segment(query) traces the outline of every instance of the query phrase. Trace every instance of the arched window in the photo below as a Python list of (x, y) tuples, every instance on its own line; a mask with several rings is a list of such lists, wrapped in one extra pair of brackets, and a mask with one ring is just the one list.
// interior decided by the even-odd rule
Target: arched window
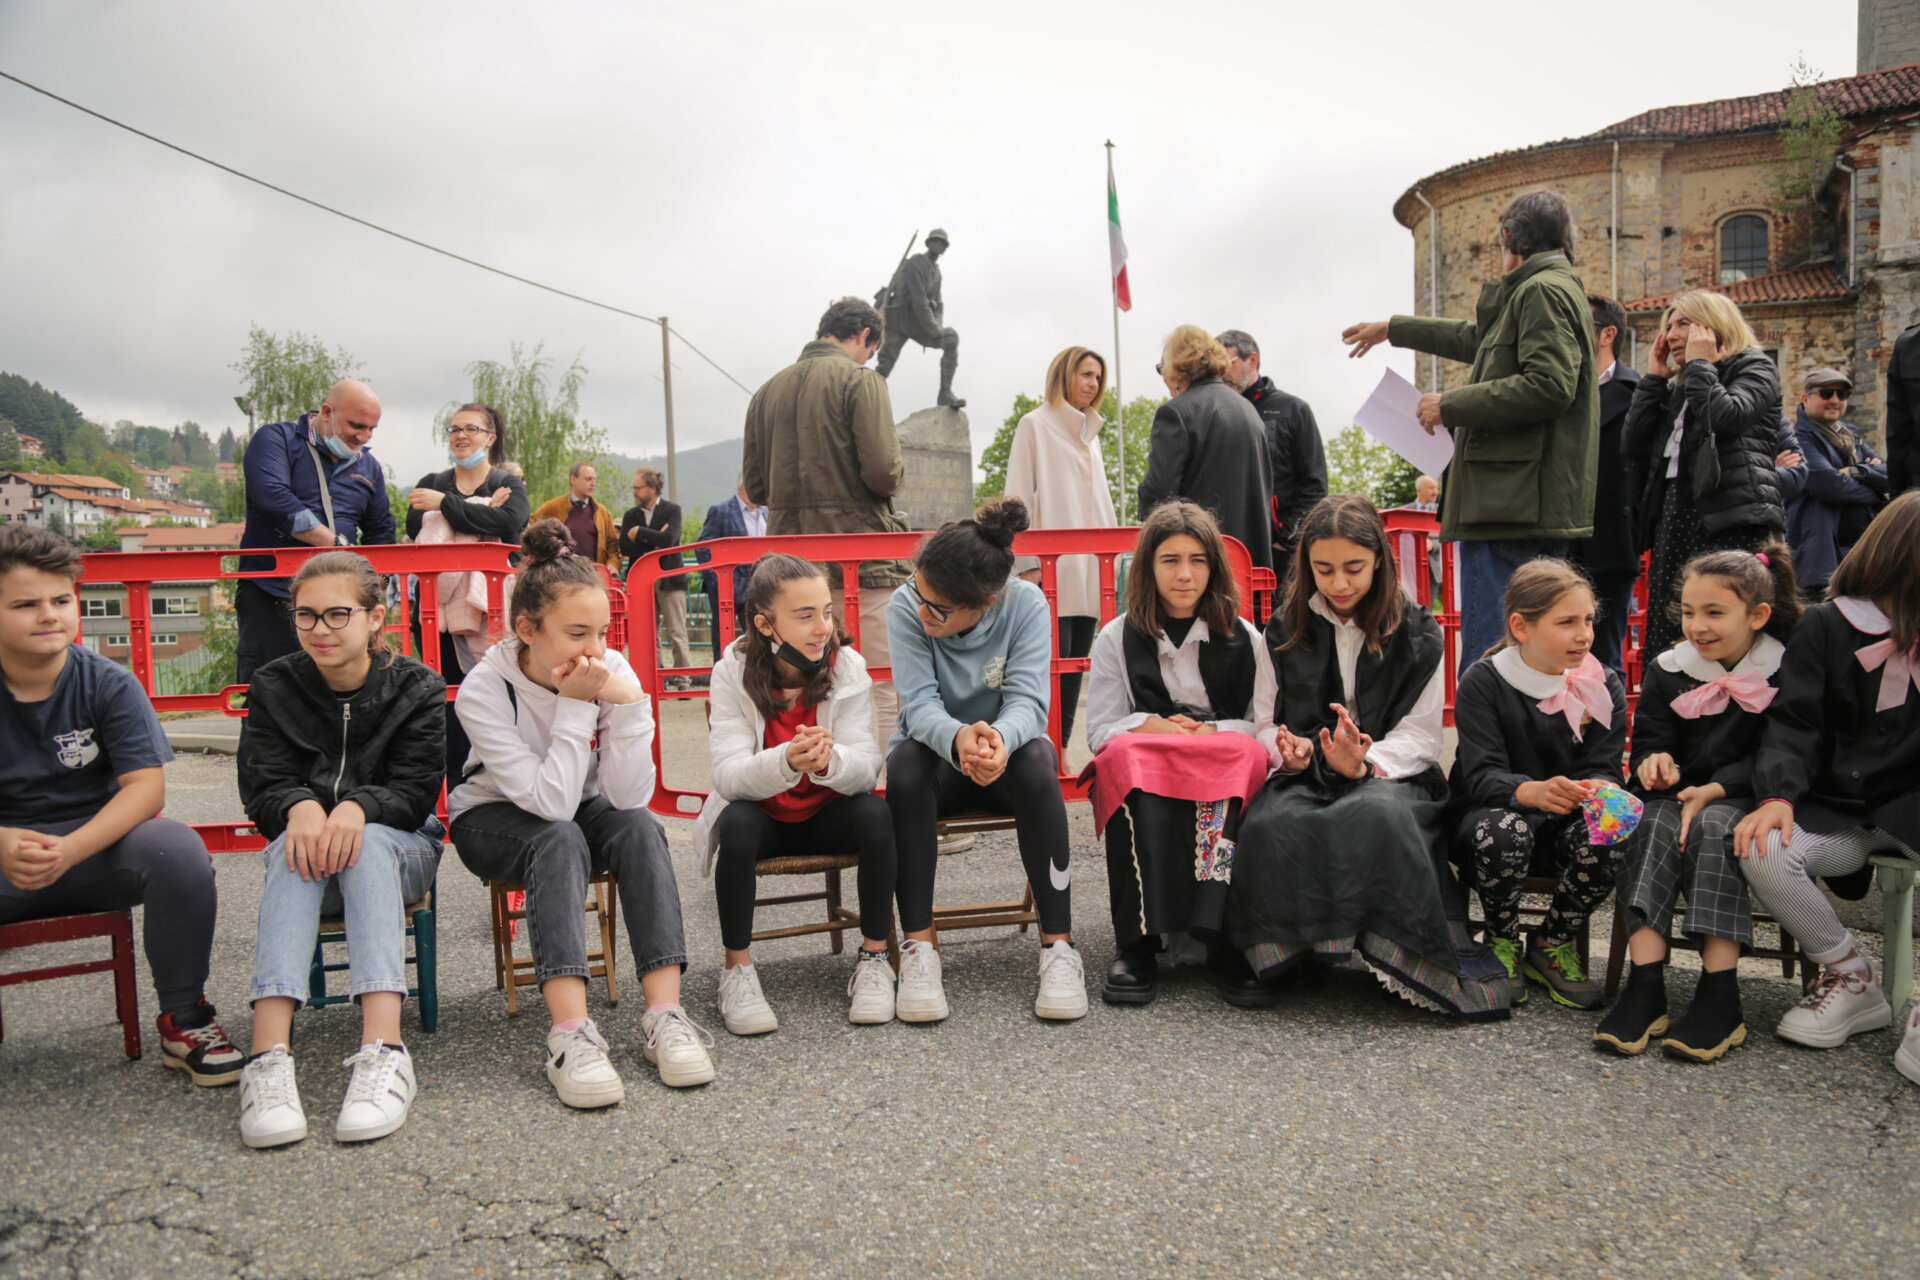
[(1754, 215), (1740, 215), (1727, 220), (1720, 229), (1720, 264), (1718, 283), (1728, 284), (1766, 273), (1769, 265), (1768, 227), (1764, 218)]

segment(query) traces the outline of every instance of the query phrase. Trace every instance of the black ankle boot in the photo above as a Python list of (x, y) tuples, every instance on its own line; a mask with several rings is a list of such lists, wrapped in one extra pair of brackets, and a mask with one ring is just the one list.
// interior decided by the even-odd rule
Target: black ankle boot
[(1122, 949), (1108, 968), (1102, 987), (1102, 999), (1112, 1004), (1146, 1004), (1154, 999), (1157, 976), (1157, 939), (1143, 939)]
[(1247, 1008), (1269, 1008), (1280, 1001), (1280, 993), (1259, 980), (1242, 952), (1225, 944), (1209, 947), (1206, 969), (1209, 977), (1219, 988), (1223, 999), (1232, 1006)]
[(1651, 1038), (1665, 1034), (1669, 1025), (1665, 981), (1667, 964), (1665, 960), (1648, 965), (1634, 964), (1629, 973), (1626, 987), (1618, 1002), (1596, 1028), (1593, 1038), (1597, 1046), (1628, 1056), (1638, 1055), (1646, 1049)]
[(1732, 1048), (1744, 1043), (1746, 1032), (1735, 968), (1716, 972), (1703, 972), (1689, 1008), (1661, 1044), (1670, 1053), (1700, 1062), (1712, 1062), (1722, 1057)]

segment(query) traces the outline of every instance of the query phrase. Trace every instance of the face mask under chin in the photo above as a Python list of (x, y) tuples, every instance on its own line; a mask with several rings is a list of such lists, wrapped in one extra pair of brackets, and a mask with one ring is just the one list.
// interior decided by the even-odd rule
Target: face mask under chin
[(348, 461), (358, 456), (359, 450), (351, 449), (337, 435), (325, 437), (324, 443), (329, 452), (342, 461)]
[(448, 456), (454, 465), (459, 468), (469, 470), (485, 464), (488, 460), (488, 453), (484, 450), (479, 450), (467, 457), (463, 458), (450, 452)]
[(768, 637), (769, 649), (775, 658), (796, 670), (805, 679), (809, 679), (815, 675), (826, 662), (828, 654), (824, 651), (819, 659), (809, 658), (805, 653), (789, 643), (776, 637)]

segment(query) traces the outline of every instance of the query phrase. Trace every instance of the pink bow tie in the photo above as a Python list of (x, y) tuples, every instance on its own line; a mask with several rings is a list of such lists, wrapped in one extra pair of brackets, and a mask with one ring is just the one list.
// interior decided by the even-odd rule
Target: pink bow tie
[(1583, 720), (1588, 714), (1605, 728), (1610, 728), (1612, 708), (1611, 696), (1606, 682), (1605, 669), (1592, 654), (1588, 654), (1578, 669), (1567, 672), (1562, 690), (1538, 702), (1539, 711), (1549, 715), (1563, 712), (1577, 742), (1581, 741)]
[(1764, 711), (1778, 692), (1759, 671), (1751, 671), (1726, 675), (1705, 683), (1673, 699), (1671, 707), (1675, 714), (1688, 719), (1717, 715), (1727, 707), (1730, 700), (1736, 701), (1747, 711), (1757, 713)]
[(1898, 651), (1892, 638), (1888, 638), (1857, 650), (1856, 656), (1865, 671), (1882, 670), (1882, 678), (1875, 709), (1879, 712), (1902, 706), (1906, 702), (1908, 683), (1920, 688), (1920, 665), (1916, 665), (1914, 651)]

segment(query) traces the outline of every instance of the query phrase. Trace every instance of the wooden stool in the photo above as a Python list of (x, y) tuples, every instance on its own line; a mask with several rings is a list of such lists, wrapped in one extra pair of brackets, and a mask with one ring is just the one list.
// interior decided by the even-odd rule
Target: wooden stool
[[(0, 974), (0, 987), (91, 973), (111, 971), (114, 975), (116, 1017), (122, 1026), (126, 1057), (137, 1060), (142, 1055), (130, 911), (122, 910), (41, 919), (0, 926), (0, 951), (51, 943), (98, 937), (109, 938), (111, 946), (110, 958)], [(0, 1022), (0, 1039), (5, 1027)]]
[[(756, 864), (756, 876), (822, 875), (825, 883), (820, 891), (756, 898), (755, 908), (818, 901), (825, 902), (825, 919), (799, 925), (755, 930), (750, 937), (753, 942), (823, 933), (830, 934), (830, 950), (837, 955), (844, 950), (843, 934), (847, 930), (860, 928), (861, 913), (842, 904), (841, 872), (858, 868), (857, 855), (837, 855), (803, 855), (763, 859)], [(897, 972), (899, 960), (894, 921), (890, 909), (887, 938), (890, 961)]]
[[(512, 923), (526, 919), (526, 910), (510, 908), (507, 894), (525, 891), (522, 883), (486, 881), (491, 894), (491, 916), (496, 974), (496, 989), (505, 989), (509, 1015), (517, 1015), (517, 988), (538, 982), (532, 957), (521, 959), (515, 953)], [(615, 951), (615, 918), (608, 890), (614, 883), (610, 872), (597, 872), (590, 875), (590, 894), (582, 908), (587, 914), (597, 916), (601, 941), (600, 950), (589, 950), (587, 957), (590, 977), (605, 977), (609, 1004), (618, 1004), (614, 957)]]
[[(1819, 967), (1799, 949), (1793, 937), (1784, 927), (1779, 927), (1781, 945), (1777, 948), (1752, 947), (1749, 954), (1753, 958), (1781, 960), (1783, 977), (1794, 978), (1796, 961), (1799, 965), (1803, 987), (1817, 975)], [(1624, 909), (1616, 895), (1614, 911), (1614, 922), (1605, 985), (1605, 996), (1610, 1000), (1618, 990), (1623, 970), (1629, 957), (1628, 938)], [(1668, 937), (1669, 950), (1677, 948), (1700, 952), (1701, 944), (1683, 933), (1678, 938)], [(1752, 917), (1754, 924), (1779, 924), (1772, 918), (1755, 910)], [(1676, 913), (1682, 910), (1676, 904)]]
[[(423, 1032), (432, 1033), (437, 1029), (437, 944), (432, 887), (423, 899), (404, 908), (405, 935), (414, 939), (413, 954), (406, 956), (404, 963), (415, 965), (417, 985), (406, 992), (417, 1000)], [(351, 994), (329, 994), (326, 974), (349, 970), (347, 961), (329, 962), (323, 952), (327, 943), (340, 944), (347, 942), (344, 919), (322, 919), (310, 968), (308, 1007), (317, 1008), (351, 1001)]]

